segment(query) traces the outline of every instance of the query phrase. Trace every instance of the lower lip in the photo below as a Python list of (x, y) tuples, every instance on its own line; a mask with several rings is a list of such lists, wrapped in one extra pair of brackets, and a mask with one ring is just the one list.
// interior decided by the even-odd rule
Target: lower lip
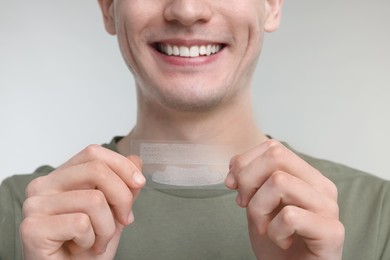
[(166, 63), (176, 66), (185, 67), (203, 66), (214, 62), (217, 61), (224, 51), (225, 49), (224, 47), (222, 50), (215, 54), (209, 56), (189, 57), (168, 56), (158, 51), (154, 48), (152, 47), (153, 50), (156, 55)]

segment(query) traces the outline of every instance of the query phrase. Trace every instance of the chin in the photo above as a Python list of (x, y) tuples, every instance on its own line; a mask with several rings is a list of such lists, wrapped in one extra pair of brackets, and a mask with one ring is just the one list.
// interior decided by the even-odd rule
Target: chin
[(167, 108), (182, 112), (205, 112), (217, 109), (219, 107), (234, 94), (232, 90), (232, 85), (225, 82), (223, 83), (210, 82), (195, 80), (188, 80), (186, 81), (172, 81), (168, 82), (160, 81), (160, 84), (155, 83), (154, 85), (149, 85), (141, 90), (147, 99), (151, 100)]
[(211, 96), (199, 98), (200, 97), (188, 97), (184, 98), (182, 97), (169, 96), (160, 99), (162, 104), (167, 107), (174, 110), (182, 112), (205, 112), (216, 109), (222, 102), (223, 98), (220, 96)]

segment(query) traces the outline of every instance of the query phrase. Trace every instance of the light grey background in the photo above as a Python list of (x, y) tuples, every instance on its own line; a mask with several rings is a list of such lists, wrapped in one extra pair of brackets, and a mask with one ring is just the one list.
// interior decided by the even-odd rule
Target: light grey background
[[(305, 153), (339, 162), (367, 171), (390, 180), (389, 150), (390, 146), (390, 77), (389, 73), (390, 63), (390, 0), (326, 0), (286, 0), (282, 25), (278, 32), (267, 35), (263, 52), (254, 82), (254, 98), (257, 117), (265, 132), (278, 139), (286, 141), (295, 148)], [(58, 165), (90, 143), (109, 142), (112, 136), (127, 134), (135, 121), (135, 95), (133, 81), (119, 53), (115, 38), (107, 35), (104, 30), (97, 1), (54, 0), (0, 0), (0, 180), (12, 174), (29, 173), (42, 164)]]

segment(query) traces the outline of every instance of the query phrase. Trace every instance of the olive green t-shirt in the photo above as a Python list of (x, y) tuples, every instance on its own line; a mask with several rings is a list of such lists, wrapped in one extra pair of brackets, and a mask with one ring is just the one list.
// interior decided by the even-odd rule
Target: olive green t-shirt
[[(116, 259), (158, 259), (162, 260), (169, 259), (255, 259), (248, 236), (245, 210), (237, 206), (235, 202), (235, 192), (226, 190), (158, 190), (151, 187), (144, 187), (133, 208), (136, 221), (124, 230), (117, 253)], [(346, 230), (343, 259), (360, 260), (379, 259), (390, 260), (390, 182), (345, 166), (324, 160), (317, 159), (298, 153), (302, 158), (320, 171), (337, 185), (339, 194), (340, 218)], [(17, 259), (22, 259), (22, 248), (19, 235), (19, 226), (22, 220), (22, 205), (25, 198), (24, 193), (27, 184), (36, 177), (48, 174), (55, 169), (49, 166), (44, 166), (37, 169), (33, 174), (15, 176), (5, 179), (0, 188), (0, 260)], [(115, 139), (104, 147), (116, 151)]]

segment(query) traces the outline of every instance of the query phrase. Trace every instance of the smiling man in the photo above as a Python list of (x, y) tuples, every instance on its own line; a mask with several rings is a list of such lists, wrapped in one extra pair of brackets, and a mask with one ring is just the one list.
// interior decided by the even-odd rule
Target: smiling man
[[(22, 247), (25, 259), (153, 259), (326, 259), (332, 260), (343, 259), (385, 259), (390, 256), (388, 244), (389, 232), (389, 183), (367, 174), (333, 163), (316, 159), (294, 152), (285, 145), (266, 136), (255, 124), (252, 112), (251, 82), (261, 50), (264, 33), (276, 30), (279, 25), (283, 0), (99, 0), (106, 28), (111, 35), (117, 35), (121, 52), (136, 81), (138, 108), (137, 123), (127, 136), (115, 138), (107, 146), (91, 145), (57, 168), (41, 167), (32, 175), (10, 177), (0, 188), (1, 230), (0, 258), (17, 259), (22, 257)], [(224, 182), (228, 189), (156, 189), (147, 185), (139, 158), (132, 155), (130, 145), (133, 140), (181, 140), (188, 143), (228, 143), (233, 147), (235, 156), (231, 158), (227, 176)], [(21, 243), (17, 233), (20, 224)]]

